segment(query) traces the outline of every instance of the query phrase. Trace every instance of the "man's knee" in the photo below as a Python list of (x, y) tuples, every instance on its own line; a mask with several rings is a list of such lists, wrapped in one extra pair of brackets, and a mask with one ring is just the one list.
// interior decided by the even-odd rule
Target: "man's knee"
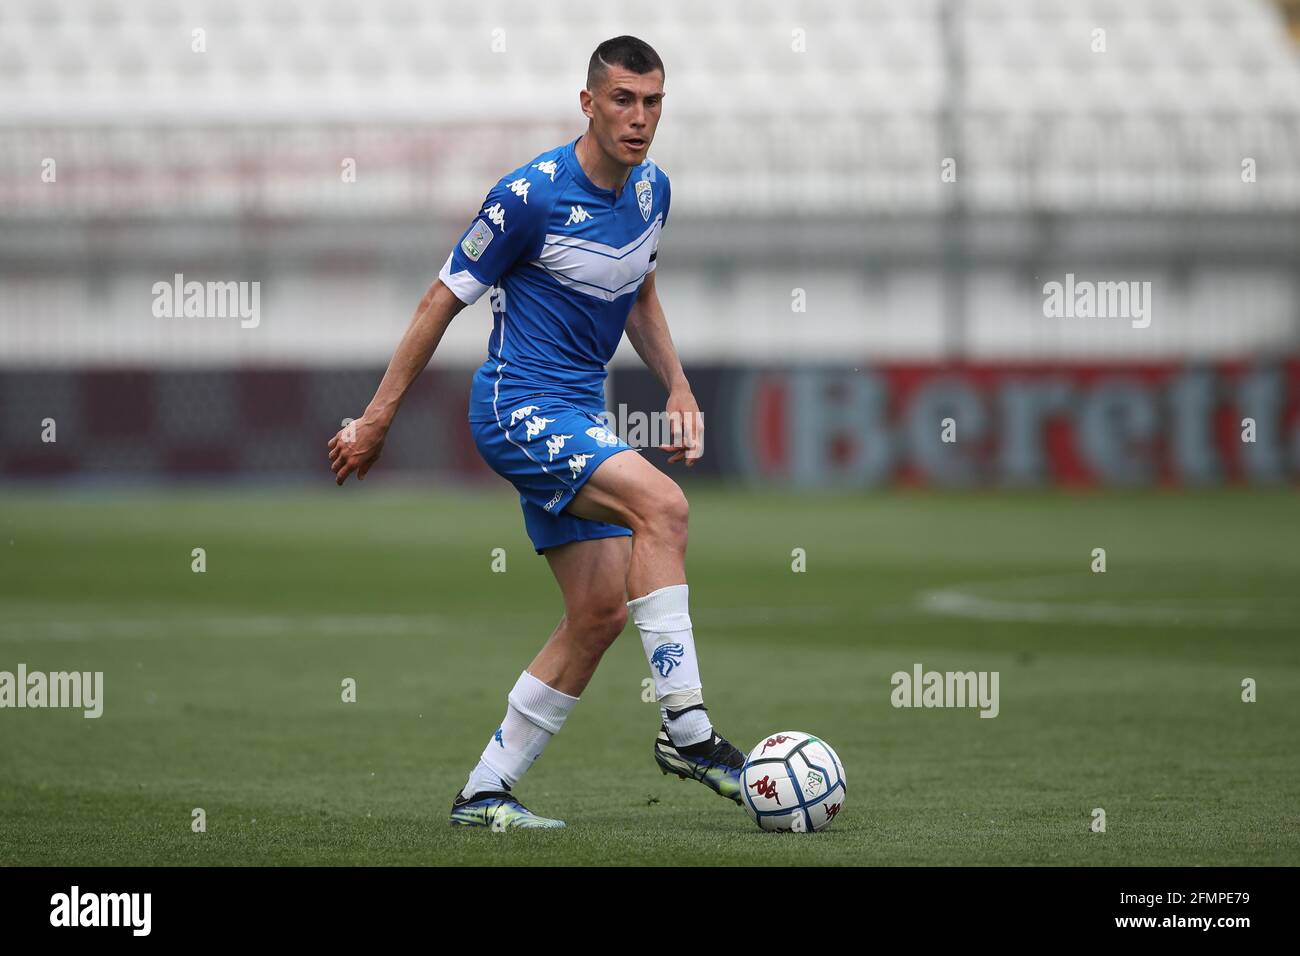
[(628, 612), (625, 602), (625, 596), (620, 594), (587, 601), (580, 606), (571, 609), (565, 614), (568, 627), (581, 636), (586, 643), (601, 650), (609, 646), (623, 630), (627, 622)]
[(640, 504), (637, 517), (638, 525), (634, 530), (643, 534), (666, 538), (672, 543), (685, 546), (689, 516), (689, 505), (685, 495), (677, 483), (665, 477)]

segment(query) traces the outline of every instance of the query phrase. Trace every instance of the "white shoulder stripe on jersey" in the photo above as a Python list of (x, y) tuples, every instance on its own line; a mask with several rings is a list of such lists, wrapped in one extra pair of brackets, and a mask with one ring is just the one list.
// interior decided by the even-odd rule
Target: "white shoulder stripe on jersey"
[(467, 305), (471, 305), (486, 292), (489, 287), (475, 279), (473, 275), (466, 270), (451, 273), (453, 254), (450, 254), (439, 272), (438, 277), (459, 299)]

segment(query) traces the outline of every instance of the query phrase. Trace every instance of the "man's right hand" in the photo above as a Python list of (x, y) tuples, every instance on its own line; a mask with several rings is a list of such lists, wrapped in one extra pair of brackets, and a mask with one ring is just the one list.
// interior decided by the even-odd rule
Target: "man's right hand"
[(349, 475), (355, 472), (358, 480), (363, 480), (370, 468), (380, 456), (389, 425), (376, 421), (367, 415), (346, 424), (328, 443), (329, 459), (336, 478), (336, 484), (341, 486)]

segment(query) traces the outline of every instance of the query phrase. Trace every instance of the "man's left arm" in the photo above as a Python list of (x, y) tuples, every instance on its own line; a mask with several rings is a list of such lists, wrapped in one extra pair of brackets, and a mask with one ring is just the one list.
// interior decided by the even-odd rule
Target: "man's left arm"
[(666, 410), (672, 430), (672, 443), (658, 447), (672, 453), (667, 463), (674, 463), (685, 459), (688, 468), (703, 454), (703, 424), (701, 412), (687, 380), (669, 331), (666, 319), (656, 291), (655, 281), (656, 271), (651, 271), (646, 276), (630, 311), (625, 330), (628, 338), (637, 353), (668, 391)]

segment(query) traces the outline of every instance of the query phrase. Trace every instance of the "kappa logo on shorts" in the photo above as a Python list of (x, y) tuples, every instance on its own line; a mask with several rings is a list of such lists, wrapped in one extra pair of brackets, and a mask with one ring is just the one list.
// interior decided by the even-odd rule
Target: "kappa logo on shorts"
[(611, 432), (603, 426), (594, 426), (594, 427), (586, 429), (585, 434), (593, 439), (600, 445), (604, 447), (610, 447), (618, 445), (621, 442), (617, 435)]
[(528, 416), (537, 411), (537, 406), (528, 405), (515, 410), (511, 414), (510, 424), (512, 427)]
[(568, 461), (568, 465), (571, 471), (572, 477), (576, 479), (583, 470), (588, 462), (594, 456), (591, 454), (574, 454)]
[(550, 424), (554, 423), (557, 420), (535, 415), (532, 419), (524, 422), (526, 433), (526, 438), (530, 440), (536, 437)]
[(558, 434), (546, 438), (546, 445), (549, 455), (549, 461), (554, 461), (555, 456), (562, 451), (566, 442), (574, 437), (573, 435)]

